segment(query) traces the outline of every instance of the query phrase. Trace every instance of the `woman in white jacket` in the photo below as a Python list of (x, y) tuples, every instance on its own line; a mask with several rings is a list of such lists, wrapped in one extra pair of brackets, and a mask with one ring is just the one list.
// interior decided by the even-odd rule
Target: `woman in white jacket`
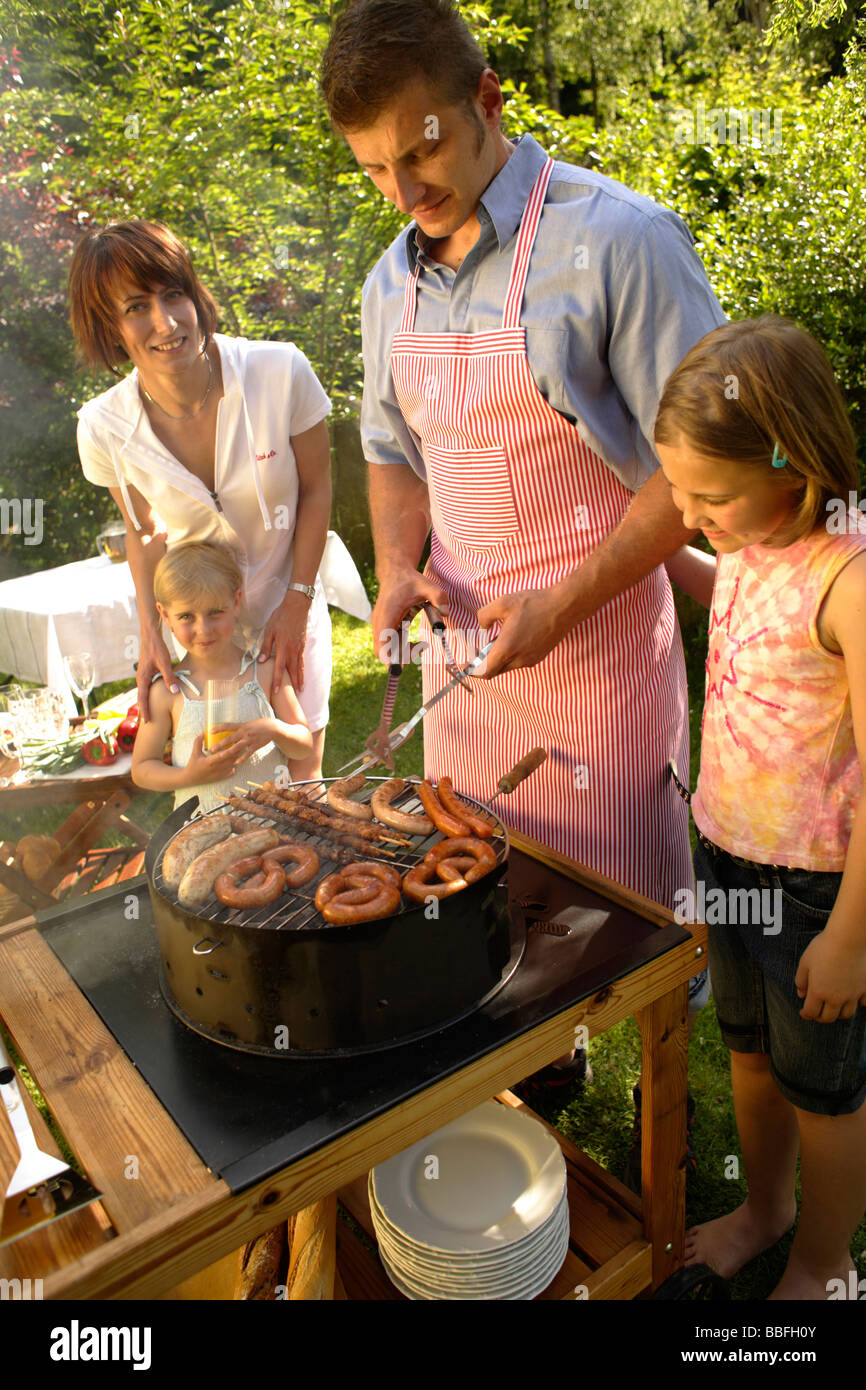
[[(280, 684), (285, 670), (296, 691), (314, 737), (311, 757), (290, 767), (295, 781), (320, 776), (331, 674), (330, 620), (318, 571), (328, 528), (331, 494), (329, 441), (325, 421), (331, 403), (303, 353), (291, 343), (250, 341), (216, 334), (217, 312), (213, 299), (196, 275), (186, 248), (167, 227), (135, 219), (91, 232), (76, 247), (69, 278), (72, 328), (87, 359), (121, 377), (118, 383), (79, 410), (78, 444), (84, 474), (92, 483), (108, 487), (127, 524), (127, 556), (135, 583), (142, 634), (137, 676), (140, 709), (146, 716), (149, 685), (158, 672), (172, 690), (176, 684), (153, 597), (153, 573), (167, 546), (190, 539), (227, 542), (240, 557), (251, 630), (263, 631), (260, 660), (275, 656), (274, 683)], [(134, 370), (123, 377), (118, 367), (129, 360)]]

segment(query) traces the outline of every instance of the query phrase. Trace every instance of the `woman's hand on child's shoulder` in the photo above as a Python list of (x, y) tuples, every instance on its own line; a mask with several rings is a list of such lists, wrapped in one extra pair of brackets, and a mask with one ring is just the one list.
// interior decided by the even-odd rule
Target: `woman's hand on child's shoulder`
[(149, 689), (148, 716), (146, 723), (171, 721), (172, 711), (175, 701), (179, 699), (179, 695), (171, 692), (162, 678), (156, 678)]

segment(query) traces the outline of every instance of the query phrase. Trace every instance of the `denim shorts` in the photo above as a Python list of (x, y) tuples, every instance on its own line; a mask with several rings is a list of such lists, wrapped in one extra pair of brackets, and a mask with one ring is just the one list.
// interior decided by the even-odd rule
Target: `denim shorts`
[[(717, 847), (700, 841), (694, 853), (695, 874), (708, 922), (709, 957), (713, 991), (721, 1033), (730, 1051), (768, 1054), (771, 1073), (780, 1092), (794, 1105), (808, 1112), (830, 1115), (852, 1113), (866, 1100), (866, 1007), (858, 1007), (853, 1018), (827, 1024), (800, 1017), (802, 1002), (793, 983), (802, 953), (826, 925), (839, 890), (842, 874), (744, 864)], [(747, 895), (757, 911), (742, 911)], [(724, 904), (731, 905), (717, 924), (712, 918), (725, 912)], [(722, 889), (725, 897), (711, 895), (713, 889)]]

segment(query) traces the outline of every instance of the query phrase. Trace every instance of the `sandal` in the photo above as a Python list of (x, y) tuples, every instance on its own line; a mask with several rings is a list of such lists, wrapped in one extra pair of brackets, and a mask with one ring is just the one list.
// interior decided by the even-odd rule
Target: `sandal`
[(593, 1071), (585, 1049), (576, 1049), (575, 1055), (571, 1062), (563, 1067), (550, 1064), (509, 1088), (527, 1104), (540, 1100), (551, 1102), (564, 1100), (568, 1091), (577, 1088), (582, 1088), (592, 1083)]

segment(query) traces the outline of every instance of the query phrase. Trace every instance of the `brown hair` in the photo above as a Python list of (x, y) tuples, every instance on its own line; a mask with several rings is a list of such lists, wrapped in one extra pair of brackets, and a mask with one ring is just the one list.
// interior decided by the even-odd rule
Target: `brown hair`
[(243, 588), (243, 579), (236, 555), (228, 546), (213, 542), (186, 542), (169, 548), (157, 565), (154, 573), (153, 590), (156, 601), (165, 607), (177, 600), (193, 602), (209, 597), (220, 591), (228, 591), (232, 597)]
[(217, 326), (218, 318), (216, 305), (211, 295), (198, 279), (186, 247), (169, 228), (162, 224), (138, 219), (114, 223), (86, 234), (76, 247), (70, 270), (68, 288), (72, 331), (79, 346), (89, 361), (118, 375), (117, 364), (127, 360), (127, 353), (118, 340), (118, 312), (112, 296), (119, 280), (128, 280), (144, 291), (168, 285), (179, 287), (193, 303), (206, 346)]
[(420, 77), (429, 81), (447, 104), (470, 104), (488, 62), (453, 0), (351, 0), (336, 18), (323, 58), (319, 84), (334, 127), (349, 132), (368, 128), (403, 88)]
[[(653, 432), (657, 443), (676, 447), (682, 438), (707, 459), (752, 465), (801, 492), (790, 522), (778, 538), (784, 546), (809, 534), (819, 523), (831, 499), (860, 490), (855, 439), (844, 398), (824, 351), (811, 335), (786, 318), (769, 314), (726, 324), (708, 333), (693, 347), (665, 383)], [(784, 467), (773, 468), (774, 446), (787, 461)]]

